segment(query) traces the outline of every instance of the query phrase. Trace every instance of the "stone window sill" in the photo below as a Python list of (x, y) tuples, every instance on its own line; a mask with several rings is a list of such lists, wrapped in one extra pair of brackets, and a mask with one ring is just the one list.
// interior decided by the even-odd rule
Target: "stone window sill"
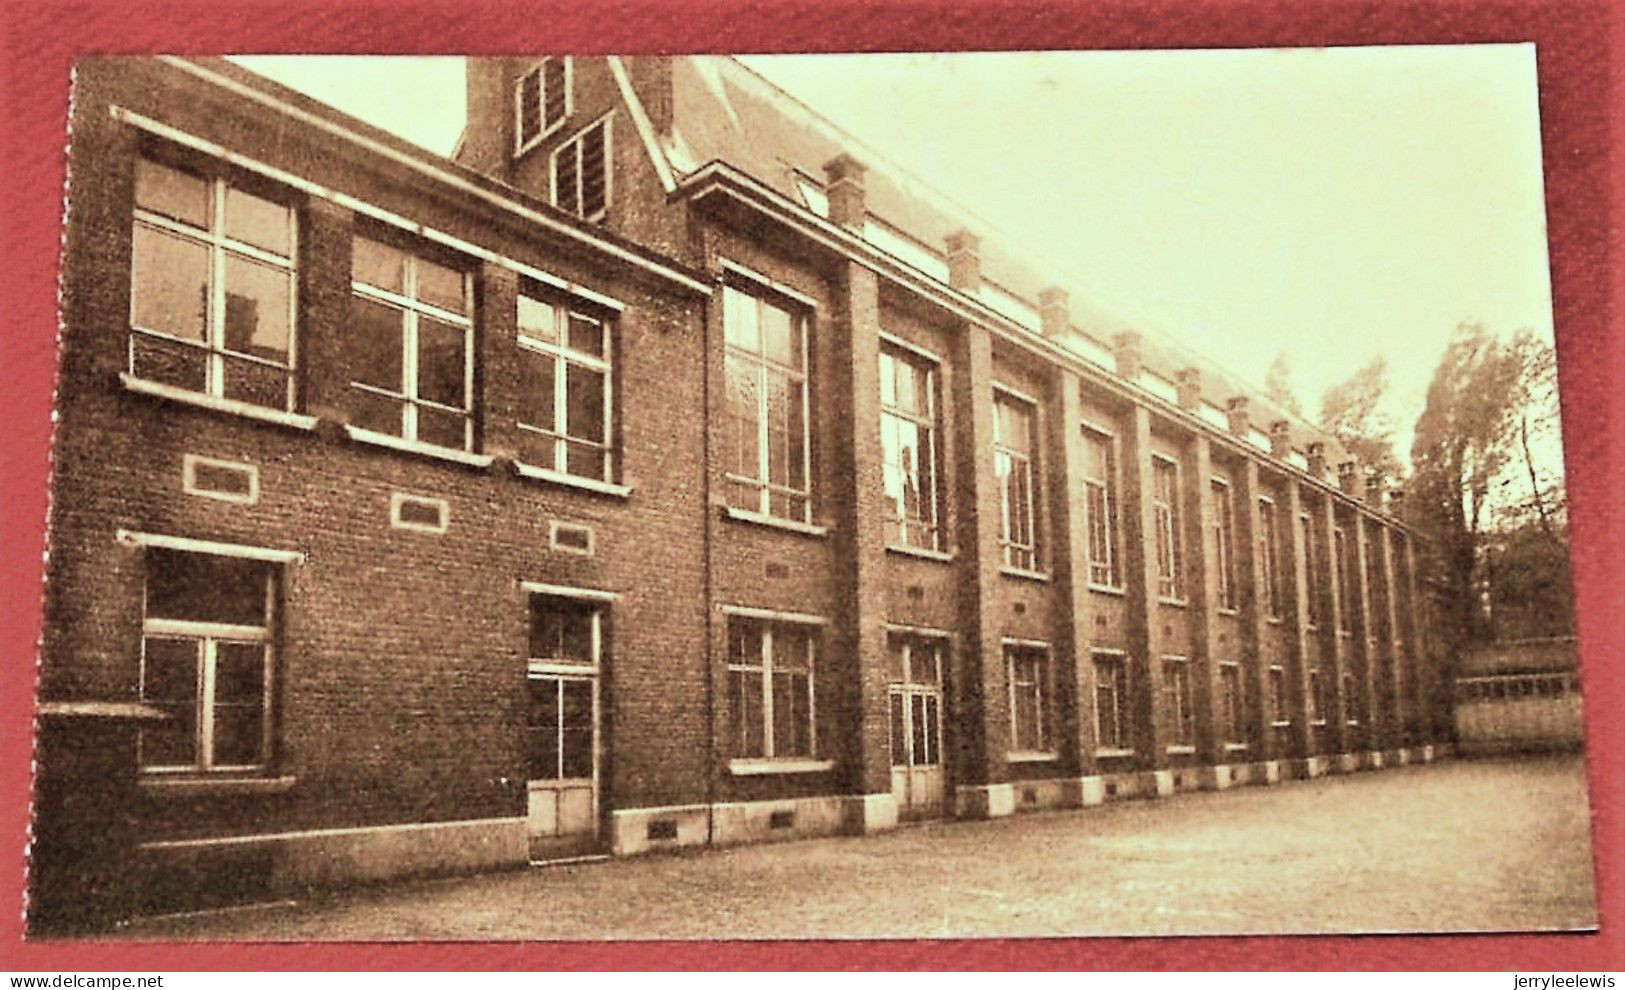
[(119, 374), (120, 383), (128, 391), (214, 411), (306, 431), (314, 430), (318, 421), (315, 417), (262, 407), (234, 400), (207, 395), (137, 377), (127, 372)]
[(1158, 604), (1182, 609), (1188, 607), (1188, 600), (1183, 598), (1160, 596), (1157, 598)]
[(1128, 758), (1135, 756), (1135, 750), (1126, 748), (1096, 748), (1095, 753), (1096, 758), (1107, 759)]
[(1049, 573), (1008, 566), (1004, 566), (1000, 568), (1001, 575), (1019, 579), (1047, 583), (1051, 581)]
[(478, 468), (490, 467), (494, 457), (402, 439), (393, 435), (380, 433), (345, 423), (345, 432), (353, 441)]
[(147, 774), (141, 778), (139, 785), (142, 792), (151, 796), (172, 797), (201, 797), (280, 794), (288, 791), (295, 785), (297, 778), (289, 775), (269, 777), (175, 775)]
[(1090, 583), (1086, 586), (1089, 591), (1119, 597), (1126, 597), (1126, 588), (1119, 586), (1113, 586)]
[(945, 563), (954, 561), (956, 553), (952, 551), (943, 551), (919, 547), (897, 544), (887, 544), (886, 552)]
[(1248, 743), (1226, 743), (1224, 749), (1226, 753), (1246, 752), (1249, 748)]
[(1051, 752), (1018, 751), (1007, 753), (1007, 763), (1042, 763), (1055, 762), (1058, 758), (1058, 754)]
[(629, 485), (618, 484), (564, 473), (515, 460), (513, 466), (516, 473), (522, 477), (550, 484), (623, 499), (628, 498), (634, 489)]
[(801, 535), (820, 538), (827, 535), (828, 529), (824, 526), (770, 516), (725, 505), (722, 511), (724, 518), (740, 522), (797, 533)]
[(820, 773), (834, 770), (835, 760), (760, 758), (731, 759), (728, 765), (730, 774), (737, 776)]
[(1193, 745), (1168, 745), (1165, 750), (1168, 755), (1194, 755), (1197, 748)]

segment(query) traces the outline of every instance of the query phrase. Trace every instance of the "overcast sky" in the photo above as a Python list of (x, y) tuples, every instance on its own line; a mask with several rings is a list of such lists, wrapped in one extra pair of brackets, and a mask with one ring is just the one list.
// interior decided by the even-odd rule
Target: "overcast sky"
[[(1093, 303), (1181, 341), (1259, 384), (1275, 355), (1286, 352), (1298, 391), (1312, 417), (1324, 389), (1380, 353), (1391, 361), (1393, 384), (1389, 404), (1406, 460), (1411, 426), (1422, 410), (1428, 378), (1456, 324), (1475, 319), (1504, 334), (1528, 326), (1549, 340), (1552, 330), (1543, 207), (1534, 48), (1528, 44), (1315, 50), (756, 56), (743, 61), (878, 150), (991, 222), (985, 230), (1071, 286), (1090, 286)], [(462, 59), (273, 56), (238, 59), (243, 64), (433, 150), (449, 154), (463, 123)]]

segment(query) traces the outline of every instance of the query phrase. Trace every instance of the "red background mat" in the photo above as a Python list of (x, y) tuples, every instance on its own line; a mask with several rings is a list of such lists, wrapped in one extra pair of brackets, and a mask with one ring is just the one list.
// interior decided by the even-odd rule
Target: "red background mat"
[[(1615, 241), (1625, 180), (1611, 154), (1625, 128), (1620, 89), (1625, 80), (1625, 14), (1611, 2), (1244, 2), (973, 2), (958, 0), (540, 3), (493, 0), (414, 2), (96, 2), (10, 4), (0, 35), (4, 62), (6, 169), (0, 338), (0, 534), (0, 791), (0, 970), (623, 969), (1341, 969), (1570, 971), (1625, 968), (1621, 924), (1621, 793), (1625, 786), (1625, 678), (1617, 670), (1625, 558), (1612, 517), (1619, 494), (1620, 432), (1610, 427), (1622, 408), (1619, 307), (1625, 285)], [(1548, 225), (1565, 437), (1601, 926), (1597, 934), (826, 942), (346, 944), (23, 943), (21, 913), (35, 660), (39, 636), (69, 71), (82, 54), (299, 52), (485, 54), (543, 51), (606, 53), (1323, 46), (1528, 41), (1537, 45)]]

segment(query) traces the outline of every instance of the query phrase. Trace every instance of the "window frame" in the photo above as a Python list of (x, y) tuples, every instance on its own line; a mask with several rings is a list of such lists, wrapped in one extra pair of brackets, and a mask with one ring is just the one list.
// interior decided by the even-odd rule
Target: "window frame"
[[(221, 161), (143, 152), (137, 155), (132, 170), (130, 229), (131, 256), (125, 366), (133, 379), (222, 402), (230, 402), (286, 414), (295, 414), (299, 404), (299, 210), (291, 196), (251, 177), (247, 182)], [(167, 237), (205, 248), (208, 256), (208, 294), (203, 341), (189, 339), (137, 323), (137, 273), (134, 262), (134, 238), (142, 226)], [(277, 268), (286, 274), (288, 289), (288, 339), (286, 364), (226, 349), (226, 262), (232, 256), (254, 264)], [(208, 228), (204, 229), (140, 206), (134, 171), (143, 162), (183, 174), (206, 184), (208, 197)], [(249, 196), (284, 207), (287, 212), (288, 252), (286, 256), (228, 236), (225, 229), (227, 195), (234, 188)], [(136, 339), (138, 334), (202, 351), (205, 355), (203, 391), (139, 376), (136, 371)], [(225, 395), (225, 363), (228, 357), (284, 373), (283, 404), (275, 407)]]
[(1279, 507), (1274, 498), (1268, 495), (1260, 495), (1258, 499), (1259, 511), (1259, 550), (1263, 589), (1262, 610), (1266, 620), (1276, 622), (1283, 620), (1281, 587)]
[[(573, 89), (573, 59), (569, 56), (550, 56), (543, 57), (518, 76), (514, 84), (514, 158), (524, 155), (566, 124), (574, 112)], [(545, 69), (548, 63), (562, 58), (564, 69), (564, 110), (562, 115), (550, 125), (546, 120), (547, 96), (547, 79)], [(527, 139), (523, 132), (525, 85), (532, 76), (538, 79), (536, 90), (538, 103), (537, 114), (540, 125), (538, 132)]]
[[(516, 300), (515, 340), (523, 361), (537, 354), (550, 360), (553, 380), (555, 430), (550, 430), (525, 422), (522, 413), (515, 415), (516, 430), (550, 439), (554, 448), (551, 463), (532, 466), (577, 479), (614, 484), (620, 472), (619, 425), (616, 415), (616, 372), (618, 335), (616, 321), (590, 308), (577, 306), (543, 292), (522, 290)], [(569, 434), (568, 411), (569, 402), (568, 373), (571, 364), (603, 374), (603, 442), (583, 440)], [(554, 342), (539, 340), (524, 333), (517, 320), (518, 298), (528, 298), (551, 309), (554, 314)], [(596, 357), (568, 346), (568, 335), (572, 322), (577, 319), (597, 324), (604, 356)], [(596, 477), (573, 472), (569, 466), (569, 451), (572, 446), (589, 446), (600, 450), (600, 472)]]
[[(888, 532), (885, 540), (888, 546), (943, 552), (945, 544), (942, 474), (938, 438), (941, 429), (940, 376), (940, 361), (926, 352), (882, 333), (880, 351), (881, 357), (908, 364), (917, 375), (924, 375), (928, 408), (923, 415), (885, 404), (883, 383), (880, 402), (880, 427), (882, 440), (883, 498), (891, 497), (884, 490), (884, 471), (889, 465), (885, 459), (885, 438), (889, 418), (909, 423), (927, 436), (917, 455), (928, 459), (931, 484), (919, 488), (929, 518), (908, 518), (905, 504), (898, 505), (899, 513), (895, 518), (888, 513), (885, 523), (889, 531), (895, 525), (895, 532)], [(910, 536), (917, 530), (923, 530), (929, 539), (923, 544)], [(906, 480), (908, 465), (898, 465)]]
[(1321, 589), (1320, 583), (1322, 576), (1319, 569), (1322, 554), (1313, 517), (1310, 512), (1301, 512), (1299, 518), (1302, 530), (1306, 578), (1305, 585), (1305, 628), (1310, 631), (1318, 630), (1321, 619), (1320, 611)]
[[(730, 360), (746, 365), (755, 379), (757, 400), (754, 412), (758, 476), (745, 476), (733, 470), (737, 449), (725, 454), (724, 480), (731, 486), (749, 486), (756, 489), (756, 507), (747, 509), (726, 502), (732, 509), (767, 518), (811, 525), (813, 505), (812, 425), (810, 416), (812, 308), (803, 302), (753, 278), (731, 277), (723, 282), (723, 299), (731, 291), (755, 303), (759, 341), (763, 307), (770, 306), (783, 310), (800, 329), (800, 368), (793, 368), (766, 356), (765, 349), (752, 351), (728, 339), (725, 327), (723, 337), (724, 361), (723, 415), (732, 418), (733, 410), (726, 382)], [(803, 489), (771, 482), (769, 402), (766, 376), (770, 370), (783, 373), (801, 385), (801, 435), (799, 439)], [(773, 498), (775, 494), (803, 503), (799, 516), (774, 513)]]
[(1357, 574), (1349, 556), (1348, 537), (1345, 528), (1341, 526), (1333, 526), (1333, 552), (1339, 596), (1336, 620), (1337, 633), (1341, 636), (1352, 636), (1354, 629), (1354, 604), (1351, 589)]
[[(1124, 590), (1120, 544), (1121, 511), (1119, 503), (1121, 464), (1119, 440), (1115, 433), (1099, 425), (1086, 421), (1081, 426), (1086, 443), (1102, 441), (1106, 465), (1105, 477), (1095, 478), (1084, 472), (1081, 478), (1085, 493), (1087, 587), (1116, 593)], [(1104, 551), (1104, 559), (1096, 557), (1097, 528)], [(1101, 509), (1097, 511), (1096, 500), (1098, 495)], [(1103, 572), (1106, 578), (1102, 581), (1097, 575)], [(1103, 513), (1104, 521), (1096, 518)]]
[(1289, 727), (1292, 723), (1292, 713), (1290, 703), (1290, 694), (1285, 667), (1279, 664), (1271, 664), (1267, 666), (1265, 684), (1266, 698), (1270, 708), (1271, 726), (1277, 728)]
[[(587, 222), (601, 222), (606, 218), (612, 202), (613, 190), (613, 123), (614, 111), (610, 111), (581, 127), (573, 135), (559, 143), (549, 154), (548, 178), (549, 204)], [(591, 213), (586, 212), (584, 177), (585, 147), (587, 135), (596, 128), (603, 128), (603, 201), (600, 207)], [(572, 154), (574, 158), (575, 194), (575, 209), (564, 206), (559, 200), (559, 163), (561, 155)]]
[[(1052, 653), (1048, 643), (1007, 638), (1002, 641), (1008, 688), (1007, 694), (1010, 736), (1007, 751), (1009, 756), (1042, 756), (1053, 757), (1056, 753), (1055, 727), (1050, 709), (1051, 697), (1050, 686), (1052, 662)], [(1037, 747), (1018, 747), (1022, 737), (1019, 714), (1018, 687), (1024, 684), (1029, 685), (1033, 691), (1036, 720), (1035, 731)], [(1031, 682), (1018, 681), (1017, 666), (1018, 657), (1036, 661), (1039, 670)]]
[[(1134, 745), (1130, 705), (1129, 666), (1126, 651), (1107, 648), (1091, 648), (1090, 657), (1095, 680), (1094, 696), (1096, 743), (1097, 751), (1106, 751), (1116, 754), (1133, 753)], [(1111, 716), (1115, 732), (1107, 733), (1104, 720), (1108, 712), (1101, 703), (1102, 667), (1113, 668), (1109, 682), (1112, 699)]]
[[(995, 480), (1000, 502), (999, 543), (1003, 567), (1023, 572), (1039, 574), (1044, 566), (1041, 511), (1043, 500), (1039, 491), (1042, 481), (1039, 455), (1041, 430), (1040, 405), (1036, 399), (995, 382), (993, 386), (993, 447)], [(1009, 445), (1001, 434), (1000, 405), (1008, 408), (1024, 410), (1027, 417), (1030, 451), (1022, 451)], [(1025, 472), (1026, 514), (1029, 529), (1028, 542), (1019, 542), (1017, 534), (1013, 532), (1015, 508), (1006, 479), (1012, 477), (1018, 466)], [(1001, 464), (1007, 465), (1001, 474)]]
[[(137, 734), (137, 765), (142, 776), (191, 776), (195, 777), (256, 776), (269, 772), (275, 763), (276, 681), (278, 670), (282, 559), (236, 552), (225, 546), (214, 549), (174, 546), (155, 541), (144, 543), (143, 563), (141, 644), (137, 675), (138, 699), (147, 701), (148, 641), (153, 640), (194, 643), (196, 652), (195, 704), (193, 738), (195, 758), (190, 765), (171, 764), (149, 765), (144, 757), (142, 733)], [(253, 561), (265, 566), (264, 625), (254, 626), (207, 621), (155, 617), (150, 615), (151, 549), (189, 556)], [(262, 651), (260, 761), (246, 764), (219, 764), (214, 757), (218, 648), (221, 643), (258, 645)]]
[(1162, 689), (1164, 700), (1164, 727), (1168, 733), (1166, 748), (1175, 749), (1194, 747), (1196, 739), (1195, 714), (1191, 683), (1191, 663), (1186, 655), (1166, 654), (1161, 657)]
[[(356, 232), (352, 236), (352, 249), (356, 240), (368, 240), (400, 253), (404, 260), (400, 293), (358, 280), (352, 263), (350, 281), (350, 297), (389, 307), (401, 314), (399, 344), (401, 349), (403, 393), (395, 393), (381, 387), (351, 379), (345, 386), (371, 396), (402, 403), (401, 433), (376, 431), (351, 424), (352, 428), (391, 437), (410, 445), (467, 454), (475, 448), (475, 321), (474, 278), (466, 263), (445, 261), (434, 251), (406, 245), (387, 233)], [(463, 331), (463, 408), (458, 409), (420, 397), (419, 322), (424, 316)], [(456, 272), (461, 276), (464, 313), (459, 314), (415, 298), (420, 260)], [(455, 448), (419, 438), (418, 407), (423, 404), (441, 412), (459, 414), (463, 420), (463, 444)], [(359, 332), (353, 321), (347, 332)]]
[(1213, 531), (1216, 569), (1215, 596), (1217, 610), (1226, 614), (1237, 614), (1239, 605), (1237, 575), (1235, 564), (1235, 525), (1234, 492), (1230, 479), (1216, 474), (1210, 478), (1210, 498), (1213, 503)]
[[(1155, 451), (1152, 456), (1152, 488), (1151, 497), (1155, 530), (1154, 546), (1157, 569), (1157, 596), (1159, 601), (1179, 605), (1186, 604), (1182, 536), (1180, 531), (1182, 516), (1179, 494), (1182, 467), (1178, 459)], [(1168, 482), (1167, 500), (1163, 499), (1160, 480), (1166, 476)]]
[(1246, 731), (1247, 708), (1246, 687), (1240, 662), (1232, 660), (1218, 662), (1220, 708), (1223, 714), (1218, 720), (1222, 744), (1228, 745), (1246, 744)]
[[(762, 753), (746, 753), (742, 734), (745, 730), (740, 711), (730, 712), (734, 722), (730, 752), (733, 760), (793, 763), (819, 760), (816, 669), (821, 635), (821, 623), (799, 621), (788, 617), (767, 617), (746, 612), (727, 613), (726, 631), (729, 641), (727, 663), (728, 674), (755, 674), (759, 681), (761, 693), (759, 712), (762, 720)], [(775, 629), (793, 629), (806, 638), (807, 648), (806, 671), (808, 752), (804, 754), (779, 754), (774, 734), (775, 718), (774, 675), (778, 670), (774, 662), (773, 634)], [(759, 664), (736, 663), (733, 654), (734, 623), (754, 623), (761, 628)]]
[[(556, 680), (558, 696), (555, 718), (558, 741), (555, 757), (559, 775), (552, 778), (530, 777), (527, 751), (526, 780), (548, 780), (564, 784), (596, 782), (600, 768), (600, 733), (602, 697), (601, 678), (605, 640), (603, 623), (614, 598), (599, 594), (578, 593), (566, 588), (541, 589), (537, 586), (528, 586), (524, 588), (528, 622), (533, 618), (536, 599), (542, 599), (565, 603), (588, 610), (590, 615), (590, 660), (581, 661), (560, 657), (537, 657), (529, 655), (528, 628), (526, 648), (526, 681)], [(591, 693), (592, 773), (589, 777), (564, 777), (565, 756), (564, 733), (565, 707), (563, 701), (564, 685), (566, 681), (588, 684)]]

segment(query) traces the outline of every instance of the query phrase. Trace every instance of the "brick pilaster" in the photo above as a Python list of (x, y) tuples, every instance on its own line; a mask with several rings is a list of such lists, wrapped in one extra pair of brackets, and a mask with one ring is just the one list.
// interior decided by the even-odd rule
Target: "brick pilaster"
[(1327, 694), (1329, 709), (1326, 713), (1328, 749), (1335, 753), (1349, 752), (1352, 746), (1347, 718), (1353, 711), (1353, 699), (1346, 695), (1344, 675), (1350, 661), (1348, 638), (1340, 634), (1344, 573), (1338, 562), (1335, 545), (1335, 503), (1331, 495), (1322, 495), (1312, 511), (1312, 521), (1321, 553), (1317, 562), (1320, 572), (1321, 604), (1320, 617), (1322, 677), (1330, 677)]
[(310, 199), (300, 217), (299, 262), (299, 301), (298, 356), (301, 394), (305, 413), (340, 423), (348, 421), (346, 397), (351, 373), (345, 358), (344, 335), (350, 326), (351, 268), (353, 212), (323, 199)]
[(516, 336), (518, 277), (514, 271), (487, 261), (481, 267), (478, 278), (479, 324), (476, 328), (476, 344), (478, 357), (475, 402), (476, 422), (483, 453), (510, 460), (518, 455), (516, 422), (518, 417), (521, 379)]
[(1306, 555), (1303, 526), (1300, 521), (1303, 511), (1301, 491), (1297, 483), (1289, 479), (1284, 489), (1285, 503), (1278, 506), (1278, 525), (1280, 529), (1281, 545), (1278, 558), (1285, 572), (1279, 576), (1284, 593), (1283, 616), (1286, 632), (1287, 717), (1291, 720), (1289, 752), (1278, 755), (1305, 758), (1314, 752), (1314, 730), (1311, 723), (1312, 703), (1309, 679), (1308, 613)]
[(1155, 769), (1167, 765), (1161, 721), (1161, 702), (1157, 676), (1162, 648), (1162, 635), (1155, 620), (1157, 578), (1154, 545), (1154, 512), (1152, 504), (1152, 467), (1149, 410), (1136, 404), (1125, 420), (1121, 441), (1123, 559), (1126, 600), (1126, 636), (1129, 654), (1129, 712), (1134, 724), (1133, 740), (1140, 769)]
[[(1280, 756), (1268, 707), (1269, 677), (1263, 649), (1266, 625), (1266, 594), (1261, 542), (1262, 524), (1259, 498), (1262, 493), (1257, 462), (1248, 457), (1233, 479), (1236, 565), (1239, 614), (1239, 646), (1247, 703), (1247, 723), (1245, 733), (1253, 759), (1274, 759)], [(1282, 717), (1292, 718), (1289, 705)], [(1277, 505), (1276, 518), (1279, 526), (1281, 508)], [(1278, 545), (1276, 551), (1278, 564), (1280, 558)]]
[(1199, 761), (1210, 765), (1224, 762), (1224, 735), (1218, 723), (1219, 671), (1215, 647), (1218, 622), (1218, 559), (1215, 531), (1216, 510), (1211, 483), (1213, 472), (1210, 440), (1199, 433), (1193, 440), (1182, 477), (1184, 511), (1180, 520), (1184, 529), (1181, 537), (1185, 548), (1185, 577), (1191, 633), (1189, 669), (1196, 723), (1195, 742)]
[(1358, 659), (1355, 666), (1357, 690), (1361, 691), (1364, 701), (1364, 716), (1362, 720), (1361, 747), (1365, 749), (1381, 748), (1386, 725), (1386, 716), (1377, 693), (1376, 654), (1373, 634), (1371, 590), (1368, 580), (1368, 557), (1370, 550), (1367, 529), (1359, 513), (1356, 509), (1351, 515), (1348, 537), (1352, 571), (1351, 590), (1354, 596), (1352, 646)]
[(1096, 773), (1095, 673), (1089, 652), (1091, 599), (1088, 589), (1088, 527), (1086, 497), (1081, 482), (1084, 452), (1080, 383), (1075, 372), (1058, 368), (1054, 373), (1054, 400), (1048, 422), (1049, 448), (1047, 490), (1051, 503), (1051, 558), (1056, 602), (1053, 659), (1059, 704), (1056, 713), (1063, 758), (1074, 771), (1088, 776)]

